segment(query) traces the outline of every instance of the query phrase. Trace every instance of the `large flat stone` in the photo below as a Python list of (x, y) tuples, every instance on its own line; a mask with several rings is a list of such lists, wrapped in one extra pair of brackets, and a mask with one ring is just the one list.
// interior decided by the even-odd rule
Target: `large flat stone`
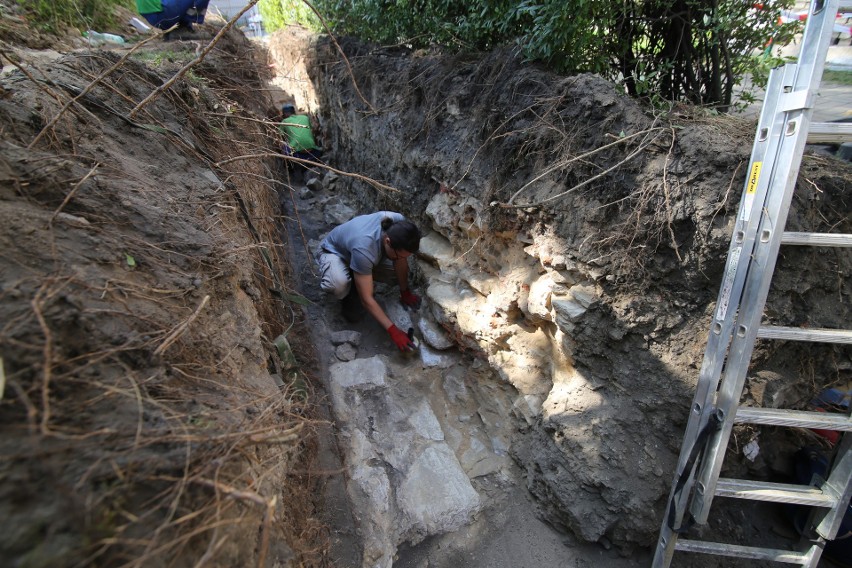
[(438, 534), (455, 530), (468, 523), (480, 506), (480, 497), (471, 484), (452, 450), (445, 444), (428, 446), (412, 464), (397, 490), (397, 500), (400, 510), (410, 522), (412, 532), (411, 541), (415, 542), (430, 534)]

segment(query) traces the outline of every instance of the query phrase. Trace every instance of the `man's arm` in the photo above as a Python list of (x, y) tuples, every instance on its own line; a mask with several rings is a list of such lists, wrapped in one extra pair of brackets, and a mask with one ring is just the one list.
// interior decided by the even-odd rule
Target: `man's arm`
[(362, 303), (365, 308), (380, 325), (386, 330), (394, 324), (387, 316), (375, 299), (373, 293), (373, 279), (372, 274), (359, 274), (353, 272), (353, 280)]

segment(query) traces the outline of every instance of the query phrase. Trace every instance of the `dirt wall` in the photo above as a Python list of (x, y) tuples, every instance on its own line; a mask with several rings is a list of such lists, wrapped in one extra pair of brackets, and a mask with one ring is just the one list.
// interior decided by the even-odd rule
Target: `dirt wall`
[[(307, 61), (318, 94), (325, 149), (333, 167), (367, 176), (394, 187), (392, 191), (351, 178), (336, 186), (368, 210), (395, 209), (417, 220), (431, 235), (421, 278), (437, 317), (466, 347), (478, 350), (519, 393), (515, 411), (527, 441), (512, 448), (514, 457), (527, 468), (529, 489), (538, 497), (544, 517), (592, 541), (607, 537), (624, 549), (652, 543), (656, 536), (698, 370), (751, 147), (755, 123), (681, 106), (662, 112), (621, 96), (615, 86), (591, 75), (560, 77), (522, 63), (515, 52), (503, 49), (480, 59), (378, 48), (341, 40), (346, 62), (332, 43), (320, 40)], [(840, 328), (848, 313), (849, 281), (850, 260), (832, 249), (816, 254), (784, 249), (766, 314), (774, 324)], [(801, 407), (822, 387), (850, 379), (850, 351), (829, 346), (808, 355), (797, 345), (758, 345), (748, 396), (759, 405)], [(794, 230), (850, 232), (849, 205), (852, 198), (849, 166), (830, 157), (807, 156), (788, 228)], [(781, 443), (757, 463), (746, 462), (737, 450), (727, 467), (767, 478), (783, 471), (794, 440)]]
[(4, 52), (16, 65), (7, 65), (0, 80), (0, 352), (6, 383), (0, 419), (2, 497), (0, 555), (9, 566), (131, 565), (188, 566), (207, 562), (222, 566), (311, 564), (321, 552), (324, 535), (312, 512), (310, 408), (305, 401), (310, 382), (276, 338), (291, 331), (291, 342), (299, 344), (301, 312), (288, 300), (290, 271), (277, 246), (279, 213), (274, 161), (257, 157), (278, 147), (273, 125), (266, 125), (265, 63), (241, 35), (228, 34), (205, 61), (137, 113), (131, 110), (197, 54), (195, 43), (157, 41), (129, 56), (129, 48), (45, 54)]

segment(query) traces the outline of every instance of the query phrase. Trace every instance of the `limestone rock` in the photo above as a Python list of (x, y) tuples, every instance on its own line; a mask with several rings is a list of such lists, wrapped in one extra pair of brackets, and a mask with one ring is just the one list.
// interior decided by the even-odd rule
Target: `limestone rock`
[(422, 344), (419, 350), (420, 359), (424, 368), (429, 368), (433, 367), (442, 368), (449, 368), (456, 362), (456, 358), (450, 354), (446, 354), (432, 350), (431, 348)]
[(408, 418), (408, 423), (414, 428), (416, 433), (425, 439), (439, 441), (444, 441), (444, 435), (439, 423), (434, 413), (428, 404), (424, 400)]
[(332, 364), (329, 370), (332, 404), (333, 410), (337, 419), (345, 423), (350, 421), (353, 417), (351, 413), (359, 410), (353, 403), (357, 403), (360, 398), (360, 392), (372, 389), (385, 389), (387, 377), (387, 369), (385, 363), (377, 356), (365, 359), (356, 359), (352, 361)]
[(559, 298), (552, 300), (552, 306), (555, 317), (555, 321), (558, 327), (569, 334), (575, 329), (575, 322), (579, 321), (588, 309), (581, 304), (572, 300)]
[(353, 330), (340, 330), (332, 333), (330, 337), (331, 343), (336, 346), (346, 343), (348, 343), (354, 346), (359, 346), (362, 338), (361, 333)]
[(354, 360), (357, 356), (358, 351), (356, 347), (349, 343), (343, 343), (336, 346), (335, 351), (335, 355), (338, 360), (346, 362)]
[(398, 289), (392, 289), (385, 298), (384, 305), (385, 312), (389, 319), (400, 329), (405, 332), (414, 327), (411, 314), (403, 306), (399, 300), (399, 293)]
[(316, 177), (310, 177), (306, 182), (306, 187), (313, 192), (317, 192), (322, 191), (323, 187), (323, 182), (320, 178)]
[(421, 317), (418, 322), (418, 328), (426, 344), (435, 349), (440, 350), (447, 350), (455, 345), (445, 330), (430, 318), (426, 317)]
[(541, 415), (543, 401), (545, 397), (541, 395), (534, 395), (529, 394), (517, 396), (513, 405), (513, 409), (525, 420), (527, 424), (533, 424), (536, 418)]
[(326, 204), (324, 211), (324, 220), (327, 225), (336, 226), (345, 223), (357, 215), (357, 212), (352, 208), (342, 202), (338, 201), (337, 202)]
[(555, 283), (554, 278), (552, 273), (546, 273), (531, 284), (528, 296), (528, 313), (536, 318), (547, 321), (552, 321), (551, 308), (551, 293)]
[(452, 245), (449, 240), (436, 231), (431, 231), (421, 238), (418, 256), (444, 271), (454, 263), (456, 255)]
[(452, 531), (466, 524), (480, 507), (480, 499), (460, 465), (455, 455), (446, 444), (426, 447), (414, 461), (399, 486), (397, 496), (400, 510), (409, 525), (410, 538), (412, 542), (417, 542), (427, 535)]

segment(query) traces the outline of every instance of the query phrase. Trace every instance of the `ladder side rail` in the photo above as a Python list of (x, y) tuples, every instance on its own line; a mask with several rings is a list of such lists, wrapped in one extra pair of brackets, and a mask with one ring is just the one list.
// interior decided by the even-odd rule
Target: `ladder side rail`
[[(783, 199), (774, 198), (775, 204), (768, 204), (761, 225), (761, 241), (755, 251), (755, 265), (748, 276), (735, 332), (717, 398), (717, 411), (722, 412), (722, 426), (708, 444), (707, 454), (697, 475), (696, 486), (691, 512), (698, 523), (706, 523), (707, 518), (736, 414), (763, 314), (764, 308), (776, 262), (784, 225), (789, 208), (790, 199), (796, 175), (780, 182), (785, 185)], [(799, 163), (787, 165), (792, 170), (798, 170)], [(779, 186), (778, 180), (773, 175), (773, 185)], [(803, 146), (804, 138), (799, 137), (801, 144), (797, 142), (796, 146)], [(791, 149), (783, 153), (789, 154)]]
[[(725, 271), (725, 280), (719, 291), (712, 326), (710, 330), (695, 395), (690, 413), (685, 440), (693, 439), (707, 423), (722, 369), (721, 363), (730, 343), (736, 318), (736, 307), (740, 301), (758, 231), (761, 204), (768, 188), (767, 180), (758, 176), (745, 180), (745, 192), (748, 196), (741, 200), (736, 228), (731, 240)], [(779, 140), (767, 138), (753, 150), (749, 171), (755, 163), (761, 164), (767, 162), (767, 156), (776, 153)], [(691, 447), (684, 444), (678, 464), (678, 472), (685, 465)], [(778, 91), (784, 78), (776, 72), (773, 79), (779, 86)], [(774, 118), (771, 111), (767, 113), (766, 123)], [(763, 126), (759, 122), (758, 131), (769, 126)], [(773, 112), (777, 104), (777, 96), (772, 107)]]
[[(852, 496), (852, 435), (845, 433), (840, 444), (828, 479), (823, 486), (823, 491), (833, 493), (838, 499), (838, 505), (829, 511), (817, 513), (823, 515), (823, 519), (816, 527), (817, 534), (827, 539), (834, 539), (847, 510), (849, 501)], [(814, 55), (816, 63), (823, 66), (827, 56), (831, 33), (831, 26), (822, 26), (823, 36), (818, 44), (818, 50)], [(824, 17), (833, 23), (840, 5), (840, 0), (831, 0), (826, 4)], [(814, 88), (819, 85), (821, 78), (822, 66), (811, 80)], [(806, 113), (805, 126), (809, 121), (810, 113)]]
[(834, 0), (825, 5), (819, 0), (811, 3), (811, 14), (805, 30), (799, 64), (792, 65), (794, 78), (788, 83), (789, 74), (785, 72), (784, 94), (780, 101), (784, 126), (782, 140), (770, 176), (770, 187), (760, 221), (760, 233), (741, 301), (736, 328), (717, 397), (717, 409), (723, 413), (722, 427), (710, 438), (705, 459), (699, 466), (691, 506), (692, 515), (698, 523), (706, 523), (742, 391), (778, 255), (806, 140), (806, 134), (812, 112), (812, 97), (804, 96), (818, 88), (824, 62), (826, 58), (838, 2)]
[[(840, 3), (838, 0), (814, 0), (810, 3), (808, 21), (805, 27), (802, 44), (797, 63), (800, 69), (807, 74), (808, 84), (801, 86), (815, 93), (819, 87), (826, 61), (833, 31), (833, 27)], [(809, 128), (803, 131), (808, 132)]]
[(822, 487), (823, 492), (833, 495), (837, 500), (837, 506), (830, 510), (818, 512), (821, 517), (815, 529), (818, 534), (825, 539), (832, 540), (837, 536), (840, 526), (849, 507), (850, 499), (852, 495), (852, 433), (844, 433), (828, 478)]
[[(761, 112), (743, 194), (737, 214), (737, 222), (730, 242), (723, 282), (718, 295), (712, 326), (709, 334), (695, 395), (692, 403), (669, 499), (667, 505), (676, 507), (676, 523), (680, 524), (691, 490), (690, 482), (680, 494), (676, 494), (676, 484), (679, 477), (684, 474), (692, 476), (694, 472), (684, 472), (694, 442), (708, 423), (722, 368), (722, 362), (731, 340), (737, 310), (756, 238), (761, 208), (768, 188), (767, 177), (760, 177), (760, 169), (777, 153), (780, 137), (769, 137), (769, 131), (782, 129), (784, 125), (772, 124), (780, 116), (777, 110), (786, 67), (772, 69), (768, 80), (767, 97)], [(675, 549), (676, 535), (668, 523), (668, 506), (663, 518), (653, 567), (661, 568), (669, 564)]]

